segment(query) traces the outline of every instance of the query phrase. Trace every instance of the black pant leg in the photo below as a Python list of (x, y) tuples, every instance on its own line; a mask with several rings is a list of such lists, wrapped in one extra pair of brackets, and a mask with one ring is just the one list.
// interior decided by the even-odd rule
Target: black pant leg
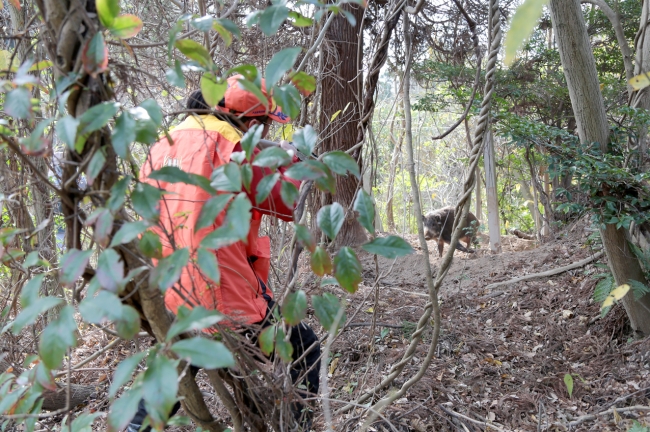
[[(317, 394), (319, 389), (320, 357), (321, 351), (318, 337), (312, 329), (307, 325), (301, 322), (301, 323), (291, 328), (291, 332), (290, 341), (293, 347), (293, 357), (294, 361), (299, 358), (309, 349), (308, 353), (305, 356), (299, 363), (292, 368), (291, 374), (294, 384), (304, 384), (309, 392), (313, 394)], [(309, 370), (301, 382), (295, 383), (306, 370)]]

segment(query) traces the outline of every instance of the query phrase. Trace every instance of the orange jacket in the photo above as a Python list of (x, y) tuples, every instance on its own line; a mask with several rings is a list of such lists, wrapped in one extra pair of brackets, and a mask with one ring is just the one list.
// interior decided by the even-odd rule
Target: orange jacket
[[(222, 225), (225, 217), (225, 209), (216, 219), (212, 226), (194, 231), (201, 209), (211, 195), (199, 187), (180, 183), (170, 183), (148, 179), (149, 172), (167, 166), (175, 166), (186, 172), (197, 174), (210, 178), (214, 169), (229, 162), (232, 152), (241, 151), (240, 140), (242, 133), (228, 123), (210, 115), (190, 116), (170, 132), (172, 144), (165, 137), (153, 146), (140, 174), (140, 180), (167, 191), (160, 202), (160, 222), (153, 230), (160, 235), (163, 246), (163, 256), (167, 256), (177, 249), (188, 247), (190, 251), (190, 262), (183, 270), (179, 283), (165, 292), (165, 305), (175, 313), (180, 305), (191, 307), (199, 304), (209, 309), (216, 309), (240, 323), (249, 324), (264, 320), (267, 308), (267, 300), (272, 297), (271, 290), (260, 285), (260, 279), (267, 285), (270, 261), (270, 242), (268, 237), (258, 237), (262, 214), (269, 214), (286, 221), (292, 220), (292, 209), (287, 207), (280, 198), (281, 181), (276, 184), (268, 198), (262, 203), (255, 203), (256, 186), (263, 177), (274, 171), (253, 166), (253, 178), (248, 196), (254, 206), (247, 244), (240, 242), (214, 251), (218, 262), (221, 278), (218, 286), (203, 276), (195, 262), (196, 250), (205, 236)], [(291, 182), (298, 186), (300, 182), (284, 177), (283, 173), (286, 168), (280, 168), (281, 180)]]

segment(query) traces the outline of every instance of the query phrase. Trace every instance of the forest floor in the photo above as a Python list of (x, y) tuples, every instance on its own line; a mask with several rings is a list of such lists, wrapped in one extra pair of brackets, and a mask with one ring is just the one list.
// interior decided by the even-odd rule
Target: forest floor
[[(589, 225), (583, 221), (572, 225), (553, 239), (541, 244), (511, 236), (503, 236), (503, 254), (491, 255), (484, 242), (474, 256), (457, 251), (451, 268), (440, 289), (442, 324), (438, 346), (432, 361), (421, 380), (408, 390), (405, 396), (382, 412), (383, 417), (373, 423), (369, 431), (548, 431), (563, 430), (586, 431), (628, 431), (634, 418), (644, 423), (650, 392), (650, 339), (633, 340), (622, 306), (615, 306), (605, 318), (600, 318), (600, 308), (591, 299), (603, 258), (585, 266), (553, 276), (503, 286), (487, 291), (487, 285), (517, 277), (562, 267), (589, 257), (595, 253), (588, 245)], [(348, 318), (354, 325), (344, 330), (332, 345), (328, 384), (333, 410), (379, 382), (402, 356), (428, 299), (422, 253), (416, 235), (405, 238), (416, 248), (416, 254), (395, 260), (377, 259), (359, 249), (357, 253), (363, 265), (363, 282), (356, 293), (348, 297)], [(97, 384), (98, 395), (81, 410), (105, 412), (108, 408), (107, 387), (120, 353), (127, 357), (135, 347), (125, 342), (117, 355), (102, 355), (77, 373), (76, 384)], [(429, 327), (414, 357), (392, 387), (398, 388), (417, 372), (429, 348), (432, 333)], [(90, 355), (108, 342), (104, 334), (91, 331), (74, 353), (74, 362)], [(365, 420), (353, 411), (334, 417), (336, 431), (357, 431)], [(311, 296), (326, 291), (342, 297), (341, 288), (331, 286), (320, 288), (315, 279), (306, 276), (301, 285)], [(430, 260), (434, 274), (440, 261), (434, 242), (429, 242)], [(323, 413), (319, 407), (314, 425), (316, 431), (325, 430)], [(323, 331), (310, 309), (307, 321), (322, 336)], [(375, 298), (376, 265), (383, 276), (379, 281), (377, 302)], [(371, 336), (369, 325), (375, 312), (379, 325)], [(570, 396), (565, 379), (567, 373), (573, 378), (573, 390)], [(307, 276), (307, 259), (303, 256), (300, 265)], [(191, 431), (191, 427), (173, 427), (169, 431)], [(40, 424), (50, 431), (53, 424), (46, 420)]]

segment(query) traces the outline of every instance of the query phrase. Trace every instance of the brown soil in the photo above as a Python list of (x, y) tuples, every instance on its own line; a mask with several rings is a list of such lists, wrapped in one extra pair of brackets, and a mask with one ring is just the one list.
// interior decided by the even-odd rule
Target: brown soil
[[(628, 430), (635, 418), (643, 423), (646, 411), (623, 408), (648, 404), (649, 372), (648, 340), (632, 340), (623, 308), (617, 305), (601, 320), (599, 306), (590, 299), (597, 281), (593, 276), (603, 271), (593, 264), (549, 278), (538, 279), (498, 288), (491, 292), (484, 290), (488, 284), (564, 266), (583, 259), (594, 253), (586, 244), (589, 232), (583, 222), (541, 245), (512, 236), (503, 236), (503, 254), (490, 255), (484, 242), (476, 254), (470, 255), (457, 251), (451, 268), (440, 290), (442, 329), (434, 357), (421, 380), (409, 389), (405, 397), (383, 411), (382, 416), (371, 425), (370, 431), (473, 431), (496, 430), (482, 424), (487, 420), (507, 431), (549, 431), (553, 430), (600, 431)], [(301, 285), (311, 296), (327, 291), (348, 300), (348, 320), (352, 323), (332, 345), (329, 383), (333, 411), (379, 382), (393, 364), (400, 360), (428, 300), (423, 255), (415, 235), (406, 238), (416, 249), (416, 254), (393, 261), (372, 256), (357, 249), (364, 271), (363, 282), (355, 294), (346, 296), (340, 288), (331, 286), (321, 288), (307, 270), (308, 262), (304, 256), (301, 262), (304, 278)], [(85, 367), (98, 369), (78, 373), (75, 382), (97, 384), (99, 396), (82, 410), (107, 411), (109, 402), (106, 393), (117, 358), (105, 355)], [(428, 327), (413, 359), (392, 387), (398, 388), (418, 371), (429, 348), (432, 332)], [(86, 333), (85, 342), (73, 354), (75, 363), (106, 343), (106, 337), (98, 331)], [(334, 417), (334, 431), (357, 431), (365, 421), (357, 410)], [(620, 411), (570, 426), (580, 416), (599, 413), (614, 407)], [(435, 273), (440, 260), (431, 241), (429, 259)], [(318, 431), (325, 430), (321, 408), (313, 428)], [(310, 310), (308, 323), (322, 335), (322, 329)], [(564, 380), (569, 373), (573, 380), (573, 392), (570, 396)], [(129, 355), (136, 347), (126, 342), (119, 353)], [(374, 312), (379, 325), (371, 335), (369, 326)], [(191, 427), (175, 427), (168, 430), (194, 431)], [(377, 283), (377, 268), (382, 276)]]

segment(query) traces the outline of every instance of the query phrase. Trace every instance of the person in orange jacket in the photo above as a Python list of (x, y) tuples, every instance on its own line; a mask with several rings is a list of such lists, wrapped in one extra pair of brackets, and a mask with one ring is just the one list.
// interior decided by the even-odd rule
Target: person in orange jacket
[[(168, 256), (176, 249), (188, 247), (192, 258), (205, 237), (223, 225), (226, 211), (222, 211), (211, 226), (194, 231), (203, 205), (213, 196), (199, 187), (182, 183), (171, 183), (147, 178), (151, 172), (167, 166), (174, 166), (186, 172), (210, 178), (217, 168), (229, 163), (233, 154), (242, 151), (240, 140), (246, 131), (256, 125), (263, 125), (262, 139), (267, 136), (271, 120), (284, 124), (290, 120), (268, 96), (268, 105), (264, 106), (255, 95), (243, 88), (238, 82), (242, 77), (238, 75), (227, 79), (228, 87), (218, 107), (209, 107), (198, 89), (188, 97), (187, 109), (191, 114), (165, 137), (153, 145), (140, 174), (141, 181), (166, 191), (160, 202), (160, 221), (153, 230), (160, 236), (163, 247), (163, 256)], [(199, 305), (228, 315), (228, 326), (255, 325), (260, 329), (270, 324), (268, 317), (274, 305), (272, 291), (267, 287), (270, 261), (270, 243), (268, 237), (259, 237), (260, 223), (264, 214), (286, 221), (293, 221), (293, 209), (286, 206), (280, 195), (282, 181), (288, 181), (299, 187), (300, 182), (284, 176), (287, 167), (277, 168), (280, 177), (264, 202), (256, 202), (257, 185), (266, 175), (273, 174), (274, 170), (251, 165), (253, 173), (250, 190), (243, 189), (252, 204), (251, 224), (247, 242), (239, 241), (213, 251), (219, 265), (220, 283), (216, 284), (206, 278), (192, 261), (183, 269), (179, 282), (165, 292), (165, 304), (175, 314), (180, 306), (191, 307)], [(320, 349), (317, 336), (309, 326), (301, 323), (290, 330), (294, 361), (305, 356), (291, 372), (294, 383), (304, 385), (310, 394), (318, 394)], [(137, 432), (148, 414), (142, 399), (137, 413), (125, 431)], [(212, 109), (239, 117), (238, 127), (220, 116), (205, 113)], [(310, 430), (311, 416), (302, 420), (303, 429)], [(295, 150), (288, 142), (283, 142), (281, 146), (287, 150)], [(298, 418), (304, 407), (298, 403), (295, 411)], [(264, 79), (261, 87), (266, 97)], [(253, 160), (260, 150), (254, 149)], [(176, 404), (173, 413), (180, 407)]]

